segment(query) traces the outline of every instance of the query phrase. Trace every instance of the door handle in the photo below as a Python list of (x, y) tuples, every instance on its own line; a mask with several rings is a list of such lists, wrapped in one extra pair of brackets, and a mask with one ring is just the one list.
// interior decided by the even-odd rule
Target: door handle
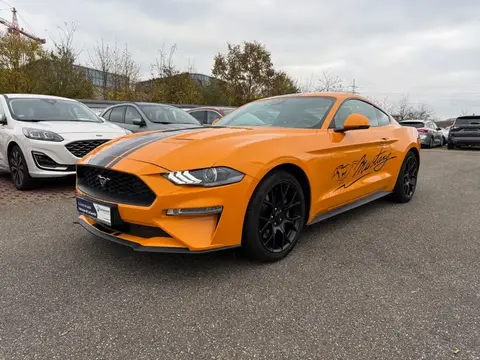
[(383, 141), (387, 141), (390, 139), (386, 137), (382, 137), (381, 140)]

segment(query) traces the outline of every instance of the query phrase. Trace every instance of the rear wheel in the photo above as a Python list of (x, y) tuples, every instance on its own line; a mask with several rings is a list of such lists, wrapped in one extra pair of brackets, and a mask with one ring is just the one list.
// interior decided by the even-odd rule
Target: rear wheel
[(454, 149), (455, 149), (455, 147), (453, 143), (449, 141), (447, 144), (447, 149), (451, 150)]
[(388, 197), (389, 200), (400, 203), (405, 203), (411, 200), (415, 192), (416, 188), (418, 175), (419, 165), (417, 158), (413, 152), (409, 151), (406, 156), (404, 160), (398, 176), (396, 184), (392, 193)]
[(434, 140), (433, 135), (430, 139), (429, 144), (430, 145), (427, 147), (432, 148), (434, 147)]
[(8, 157), (11, 176), (14, 184), (18, 190), (25, 190), (29, 189), (33, 187), (33, 180), (29, 173), (28, 167), (24, 156), (21, 150), (18, 145), (13, 145), (9, 153)]
[(276, 261), (285, 257), (294, 247), (297, 243), (301, 232), (306, 222), (306, 213), (304, 193), (300, 184), (294, 176), (284, 171), (277, 171), (267, 176), (259, 185), (252, 196), (246, 214), (243, 231), (242, 245), (248, 256), (253, 259), (261, 261)]

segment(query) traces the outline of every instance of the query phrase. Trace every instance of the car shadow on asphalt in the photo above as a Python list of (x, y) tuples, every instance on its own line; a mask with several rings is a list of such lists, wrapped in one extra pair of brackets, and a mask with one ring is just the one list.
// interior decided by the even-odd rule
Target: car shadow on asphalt
[[(29, 191), (52, 190), (60, 188), (66, 188), (71, 187), (73, 192), (75, 189), (75, 180), (76, 182), (75, 176), (67, 176), (69, 177), (64, 177), (56, 179), (35, 179), (35, 187)], [(8, 172), (0, 171), (0, 188), (5, 187), (12, 188), (10, 189), (15, 189), (15, 187), (11, 180), (11, 176)]]
[[(153, 276), (168, 277), (173, 274), (180, 277), (203, 276), (220, 276), (234, 270), (249, 271), (258, 271), (258, 269), (274, 267), (273, 269), (290, 265), (294, 266), (294, 257), (288, 256), (281, 261), (270, 263), (260, 263), (248, 259), (240, 248), (209, 253), (199, 254), (146, 253), (136, 252), (128, 247), (106, 241), (90, 236), (90, 240), (84, 243), (84, 250), (98, 261), (120, 265), (123, 271), (134, 272), (142, 271), (142, 275), (149, 274)], [(336, 232), (341, 232), (347, 223), (354, 221), (358, 218), (368, 216), (390, 205), (386, 200), (380, 199), (318, 223), (304, 228), (301, 240), (290, 255), (296, 254), (301, 257), (303, 253), (310, 252), (312, 246), (322, 246), (322, 236), (328, 237)]]

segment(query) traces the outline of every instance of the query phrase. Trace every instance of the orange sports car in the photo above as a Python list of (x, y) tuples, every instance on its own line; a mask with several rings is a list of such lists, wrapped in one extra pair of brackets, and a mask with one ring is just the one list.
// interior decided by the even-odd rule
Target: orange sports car
[(304, 227), (384, 196), (397, 203), (406, 203), (413, 197), (416, 187), (420, 161), (420, 144), (416, 128), (400, 126), (390, 115), (363, 97), (349, 93), (315, 93), (278, 96), (251, 102), (230, 113), (211, 126), (195, 126), (185, 129), (155, 131), (130, 135), (110, 141), (85, 156), (77, 165), (77, 208), (81, 225), (90, 232), (104, 239), (127, 245), (138, 251), (199, 253), (241, 246), (251, 258), (263, 261), (276, 261), (287, 255), (297, 243)]

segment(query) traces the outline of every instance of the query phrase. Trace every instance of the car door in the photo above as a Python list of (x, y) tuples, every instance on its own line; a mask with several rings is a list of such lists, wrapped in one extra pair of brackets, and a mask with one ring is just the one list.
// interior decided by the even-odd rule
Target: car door
[(0, 103), (0, 168), (8, 168), (7, 145), (7, 140), (8, 136), (7, 134), (6, 113), (1, 102)]
[[(392, 126), (390, 119), (385, 113), (369, 103), (358, 99), (347, 99), (339, 108), (332, 121), (328, 130), (331, 143), (332, 158), (329, 170), (331, 174), (330, 184), (327, 196), (331, 209), (344, 205), (368, 196), (374, 196), (386, 188), (391, 177), (390, 172), (394, 172), (389, 163), (395, 157), (391, 145), (392, 139), (388, 127)], [(335, 128), (341, 128), (347, 117), (352, 113), (356, 113), (366, 116), (370, 123), (370, 128), (353, 130), (342, 132), (335, 131)]]
[[(128, 105), (127, 107), (126, 105), (125, 116), (125, 122), (124, 127), (129, 130), (133, 132), (137, 132), (146, 131), (147, 129), (147, 123), (145, 119), (136, 108), (130, 105)], [(141, 126), (133, 123), (133, 120), (139, 120), (143, 121), (145, 125)]]

